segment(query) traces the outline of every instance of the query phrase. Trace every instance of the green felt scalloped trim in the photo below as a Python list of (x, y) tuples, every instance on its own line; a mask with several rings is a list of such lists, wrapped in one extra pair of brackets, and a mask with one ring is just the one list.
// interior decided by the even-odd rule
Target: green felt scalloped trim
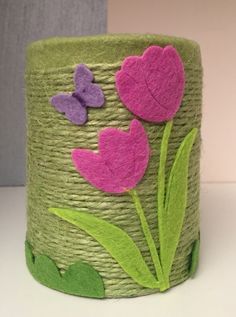
[(48, 256), (42, 255), (34, 256), (30, 245), (26, 240), (25, 244), (25, 248), (26, 262), (29, 270), (35, 279), (42, 284), (65, 293), (87, 297), (96, 298), (105, 298), (105, 292), (103, 282), (101, 277), (95, 269), (87, 263), (79, 262), (72, 264), (62, 276), (59, 271), (59, 270), (53, 260), (51, 260)]
[(195, 275), (198, 267), (199, 261), (200, 244), (200, 239), (199, 239), (194, 242), (191, 255), (191, 260), (189, 272), (189, 276), (193, 278)]
[(50, 212), (65, 220), (83, 230), (86, 232), (99, 242), (111, 255), (129, 276), (138, 284), (150, 288), (159, 288), (159, 283), (151, 273), (140, 252), (136, 245), (127, 233), (118, 227), (104, 220), (90, 214), (75, 210), (59, 208), (49, 208), (49, 212)]

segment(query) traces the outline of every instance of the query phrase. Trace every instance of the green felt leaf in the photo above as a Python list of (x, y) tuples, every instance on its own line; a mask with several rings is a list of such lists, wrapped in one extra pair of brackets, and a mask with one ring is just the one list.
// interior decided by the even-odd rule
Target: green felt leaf
[(199, 239), (194, 242), (191, 255), (191, 262), (189, 272), (189, 276), (193, 278), (194, 277), (197, 270), (198, 265), (199, 261), (200, 242), (200, 239)]
[(189, 157), (190, 157), (191, 150), (197, 134), (197, 129), (194, 127), (184, 139), (181, 144), (177, 152), (173, 165), (171, 169), (168, 183), (167, 187), (165, 203), (165, 221), (161, 221), (162, 225), (163, 239), (161, 249), (161, 262), (163, 267), (164, 275), (169, 277), (175, 254), (179, 241), (186, 209), (187, 200), (188, 180)]
[(105, 294), (104, 287), (102, 279), (98, 273), (93, 267), (86, 263), (80, 262), (71, 265), (65, 273), (61, 275), (55, 263), (47, 256), (43, 255), (33, 256), (30, 244), (26, 240), (25, 246), (26, 262), (29, 269), (34, 278), (41, 283), (49, 287), (66, 293), (87, 297), (100, 298), (104, 298)]
[(101, 244), (111, 255), (131, 278), (137, 283), (145, 287), (152, 288), (158, 288), (159, 284), (150, 271), (136, 245), (127, 233), (118, 227), (106, 221), (89, 214), (76, 210), (56, 208), (50, 208), (49, 211), (54, 214), (85, 231)]

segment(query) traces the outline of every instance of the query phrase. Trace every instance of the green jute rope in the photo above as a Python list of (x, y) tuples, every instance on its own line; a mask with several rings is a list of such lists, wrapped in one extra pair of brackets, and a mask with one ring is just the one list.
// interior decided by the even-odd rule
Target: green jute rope
[[(175, 38), (152, 35), (147, 36), (115, 35), (70, 39), (53, 39), (34, 43), (28, 51), (28, 63), (26, 75), (27, 94), (26, 98), (27, 122), (27, 173), (28, 215), (27, 238), (33, 249), (34, 254), (44, 254), (54, 260), (62, 272), (71, 264), (80, 260), (88, 263), (94, 267), (102, 277), (105, 285), (106, 297), (118, 297), (143, 295), (155, 292), (154, 290), (142, 288), (131, 279), (99, 244), (84, 232), (47, 212), (49, 207), (59, 207), (74, 208), (91, 213), (121, 227), (132, 237), (141, 251), (152, 272), (155, 271), (130, 195), (114, 196), (98, 191), (87, 183), (75, 170), (71, 161), (71, 149), (80, 147), (97, 150), (97, 133), (102, 128), (111, 126), (128, 130), (130, 121), (133, 117), (121, 103), (115, 91), (114, 74), (119, 68), (122, 60), (125, 56), (140, 54), (148, 46), (153, 44), (160, 45), (174, 44), (180, 52), (185, 66), (186, 80), (185, 93), (181, 107), (176, 116), (170, 138), (166, 170), (167, 177), (176, 152), (186, 134), (194, 127), (200, 128), (201, 114), (202, 71), (198, 46), (193, 42)], [(56, 112), (49, 102), (50, 97), (60, 92), (73, 92), (73, 78), (74, 66), (79, 63), (85, 63), (93, 71), (96, 81), (103, 89), (107, 101), (102, 109), (89, 109), (89, 123), (80, 127), (73, 125), (60, 114)], [(199, 174), (200, 136), (199, 134), (190, 156), (188, 203), (181, 237), (172, 270), (170, 280), (172, 286), (188, 279), (193, 242), (198, 238), (199, 226)], [(155, 242), (158, 246), (156, 207), (156, 177), (163, 125), (144, 123), (152, 151), (152, 155), (147, 173), (137, 188)], [(112, 48), (117, 46), (120, 40), (120, 54)]]

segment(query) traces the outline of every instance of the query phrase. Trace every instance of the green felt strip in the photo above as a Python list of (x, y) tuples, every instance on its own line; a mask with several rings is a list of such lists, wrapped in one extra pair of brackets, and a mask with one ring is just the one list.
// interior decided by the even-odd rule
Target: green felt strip
[(158, 280), (160, 284), (160, 289), (161, 291), (166, 289), (167, 288), (164, 282), (164, 278), (162, 269), (159, 257), (154, 240), (145, 216), (139, 197), (136, 190), (130, 190), (129, 193), (130, 194), (132, 198), (140, 221), (145, 238), (147, 242), (152, 259), (156, 271), (156, 275)]
[[(178, 149), (173, 165), (171, 169), (166, 193), (165, 206), (165, 215), (164, 220), (161, 219), (162, 229), (161, 261), (164, 273), (166, 277), (169, 277), (175, 254), (179, 241), (181, 232), (186, 210), (187, 201), (188, 179), (189, 159), (193, 144), (197, 134), (197, 129), (194, 127), (184, 139)], [(162, 213), (158, 217), (162, 219)]]
[(192, 251), (191, 256), (191, 260), (189, 274), (191, 278), (192, 276), (192, 279), (195, 275), (198, 267), (199, 259), (200, 243), (200, 239), (199, 239), (194, 242)]
[(75, 210), (56, 208), (49, 208), (50, 212), (84, 230), (101, 244), (111, 255), (131, 278), (140, 285), (150, 288), (158, 288), (159, 284), (148, 268), (139, 250), (129, 235), (117, 226), (113, 225), (106, 221), (86, 213)]
[[(167, 215), (165, 211), (165, 182), (166, 178), (165, 173), (167, 156), (169, 139), (171, 131), (173, 125), (173, 121), (170, 121), (166, 123), (161, 143), (160, 156), (158, 172), (157, 185), (157, 201), (158, 223), (159, 234), (160, 250), (160, 257), (163, 258), (163, 253), (165, 252), (163, 249), (165, 246), (166, 233), (164, 229), (167, 222)], [(168, 289), (169, 279), (167, 276), (166, 281), (167, 287)]]
[(44, 285), (57, 290), (74, 295), (95, 298), (104, 298), (105, 296), (104, 287), (102, 279), (95, 269), (86, 263), (80, 262), (71, 265), (63, 275), (61, 275), (55, 263), (47, 256), (43, 255), (39, 255), (34, 258), (30, 244), (26, 240), (25, 245), (26, 262), (29, 270), (36, 280)]

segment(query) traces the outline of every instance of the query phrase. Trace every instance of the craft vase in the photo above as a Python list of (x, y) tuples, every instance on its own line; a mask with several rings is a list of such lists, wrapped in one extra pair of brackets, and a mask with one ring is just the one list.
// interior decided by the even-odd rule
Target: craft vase
[[(165, 183), (167, 187), (170, 173), (178, 150), (185, 137), (192, 129), (196, 129), (196, 137), (190, 153), (188, 165), (187, 200), (181, 232), (169, 278), (169, 287), (182, 283), (192, 275), (192, 262), (196, 255), (196, 244), (199, 240), (199, 175), (202, 90), (202, 71), (200, 49), (196, 42), (180, 38), (158, 35), (101, 35), (88, 37), (46, 39), (32, 43), (27, 50), (26, 89), (27, 133), (27, 218), (26, 253), (28, 266), (33, 276), (42, 284), (66, 293), (83, 296), (103, 298), (133, 297), (160, 292), (159, 287), (146, 287), (135, 281), (105, 247), (88, 232), (50, 212), (50, 208), (61, 208), (78, 211), (94, 216), (118, 227), (133, 240), (152, 275), (155, 276), (155, 270), (149, 248), (131, 196), (126, 192), (117, 194), (107, 193), (91, 185), (78, 171), (72, 161), (71, 153), (73, 149), (80, 148), (98, 151), (99, 131), (108, 128), (117, 128), (128, 133), (131, 121), (135, 118), (140, 121), (147, 134), (150, 148), (150, 158), (145, 174), (136, 187), (157, 252), (160, 252), (158, 221), (157, 199), (158, 185), (157, 181), (161, 147), (166, 122), (149, 122), (133, 114), (123, 103), (116, 86), (116, 74), (121, 68), (122, 62), (129, 56), (141, 56), (148, 47), (155, 46), (165, 47), (171, 45), (176, 49), (183, 63), (185, 76), (184, 92), (180, 107), (173, 119), (173, 125), (169, 138), (165, 172)], [(103, 91), (105, 102), (101, 108), (88, 108), (88, 121), (82, 125), (74, 124), (52, 105), (51, 98), (60, 93), (71, 93), (75, 90), (73, 78), (76, 66), (81, 64), (86, 65), (94, 77), (94, 81)], [(103, 296), (90, 295), (89, 279), (86, 293), (73, 291), (76, 286), (66, 285), (67, 281), (62, 286), (51, 277), (44, 277), (44, 259), (54, 264), (58, 271), (58, 278), (62, 279), (69, 267), (76, 263), (84, 263), (93, 269), (100, 276), (104, 289)], [(157, 296), (169, 296), (165, 293)]]

